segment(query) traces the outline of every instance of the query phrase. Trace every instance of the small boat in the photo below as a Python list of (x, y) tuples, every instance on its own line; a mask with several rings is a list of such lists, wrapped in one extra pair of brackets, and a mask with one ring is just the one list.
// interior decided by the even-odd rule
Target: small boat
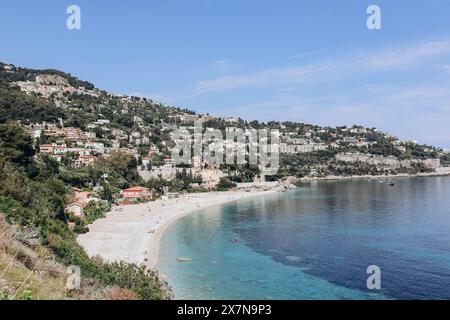
[(233, 241), (234, 243), (238, 243), (239, 241), (239, 239), (238, 238), (234, 238)]
[(177, 258), (177, 261), (180, 262), (190, 262), (193, 260), (190, 258), (186, 258), (180, 257), (182, 258)]
[(393, 182), (389, 182), (388, 185), (391, 186), (395, 186), (395, 183)]

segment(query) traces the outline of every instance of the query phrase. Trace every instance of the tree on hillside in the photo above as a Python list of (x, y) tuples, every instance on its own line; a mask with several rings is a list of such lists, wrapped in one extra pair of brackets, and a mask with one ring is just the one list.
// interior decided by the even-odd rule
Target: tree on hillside
[(23, 129), (19, 126), (11, 123), (5, 124), (0, 124), (0, 156), (11, 162), (20, 166), (25, 167), (32, 162), (32, 158), (35, 154), (35, 151), (33, 147), (33, 142), (30, 135)]

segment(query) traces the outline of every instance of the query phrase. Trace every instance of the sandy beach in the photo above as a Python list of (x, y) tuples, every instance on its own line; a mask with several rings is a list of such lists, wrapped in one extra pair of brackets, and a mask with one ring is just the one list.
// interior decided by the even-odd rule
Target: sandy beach
[(267, 191), (255, 191), (249, 192), (241, 191), (219, 192), (200, 193), (184, 195), (176, 199), (162, 200), (141, 204), (117, 207), (107, 214), (106, 218), (100, 219), (89, 225), (89, 232), (79, 236), (77, 240), (91, 257), (98, 256), (107, 262), (122, 261), (139, 265), (143, 264), (150, 268), (154, 268), (158, 262), (159, 252), (159, 242), (165, 230), (178, 219), (197, 210), (245, 198), (276, 192), (274, 189)]

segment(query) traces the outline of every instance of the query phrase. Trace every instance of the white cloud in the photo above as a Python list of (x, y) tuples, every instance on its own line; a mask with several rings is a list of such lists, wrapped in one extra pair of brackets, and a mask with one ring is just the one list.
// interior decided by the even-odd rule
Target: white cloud
[(450, 74), (450, 65), (442, 65), (441, 67), (446, 73)]
[(309, 51), (311, 52), (298, 53), (300, 54), (293, 55), (288, 58), (292, 59), (300, 59), (311, 56), (314, 54), (318, 53), (320, 51)]
[(212, 63), (217, 64), (227, 64), (232, 62), (232, 60), (227, 58), (228, 59), (224, 59), (216, 60)]
[(231, 90), (243, 87), (251, 87), (280, 85), (292, 83), (304, 83), (310, 81), (320, 75), (324, 75), (335, 67), (332, 65), (322, 65), (320, 66), (290, 67), (286, 68), (278, 68), (268, 69), (253, 73), (248, 74), (227, 76), (214, 79), (201, 81), (196, 84), (194, 93), (199, 94), (211, 92)]
[(420, 44), (416, 46), (408, 47), (400, 47), (392, 48), (373, 54), (368, 54), (367, 57), (363, 57), (360, 61), (361, 66), (378, 70), (395, 69), (402, 67), (410, 67), (414, 65), (425, 61), (432, 58), (450, 53), (450, 41), (442, 41), (438, 42), (428, 42)]
[(248, 120), (255, 119), (266, 121), (272, 120), (289, 121), (297, 121), (327, 126), (351, 125), (356, 124), (377, 128), (394, 133), (404, 139), (413, 139), (421, 142), (444, 147), (450, 147), (450, 138), (448, 130), (450, 123), (450, 82), (422, 86), (414, 86), (401, 88), (385, 87), (378, 86), (374, 87), (364, 87), (354, 88), (352, 94), (333, 94), (294, 96), (281, 96), (273, 99), (236, 107), (232, 112), (241, 117)]
[(445, 55), (450, 54), (450, 41), (427, 42), (412, 46), (395, 47), (374, 52), (368, 52), (350, 57), (343, 58), (333, 61), (323, 61), (312, 65), (281, 68), (272, 68), (245, 74), (228, 76), (207, 80), (199, 81), (195, 86), (194, 95), (202, 94), (212, 92), (225, 91), (248, 87), (272, 87), (287, 86), (294, 84), (316, 83), (321, 81), (328, 82), (326, 81), (344, 79), (350, 76), (359, 75), (363, 72), (367, 73), (397, 70), (407, 68), (414, 68), (428, 62), (434, 58)]

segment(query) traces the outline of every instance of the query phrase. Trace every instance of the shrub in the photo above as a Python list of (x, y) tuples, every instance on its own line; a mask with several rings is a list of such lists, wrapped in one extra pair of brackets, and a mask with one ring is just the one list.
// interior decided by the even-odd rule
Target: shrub
[(236, 187), (236, 184), (230, 181), (229, 179), (225, 178), (221, 178), (219, 183), (217, 186), (217, 190), (220, 191), (227, 191), (231, 189)]

